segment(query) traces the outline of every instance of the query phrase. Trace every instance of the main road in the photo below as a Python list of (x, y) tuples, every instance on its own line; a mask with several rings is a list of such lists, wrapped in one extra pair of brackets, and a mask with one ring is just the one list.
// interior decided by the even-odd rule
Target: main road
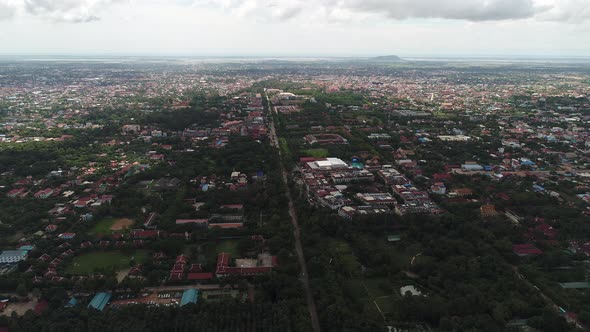
[(281, 171), (286, 191), (285, 193), (288, 199), (289, 214), (294, 228), (295, 247), (301, 272), (301, 280), (306, 294), (306, 298), (312, 326), (314, 332), (319, 332), (321, 331), (315, 303), (312, 294), (308, 276), (306, 263), (302, 245), (301, 242), (301, 234), (296, 212), (288, 183), (288, 174), (282, 161), (283, 156), (282, 155), (272, 113), (271, 106), (267, 95), (266, 98), (269, 119), (269, 129), (271, 143), (278, 151), (281, 163)]

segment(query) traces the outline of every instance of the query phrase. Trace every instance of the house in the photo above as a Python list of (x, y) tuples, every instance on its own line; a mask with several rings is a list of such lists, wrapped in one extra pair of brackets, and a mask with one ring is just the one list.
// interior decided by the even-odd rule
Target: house
[(94, 220), (93, 219), (93, 214), (91, 213), (88, 213), (84, 214), (80, 216), (80, 220), (85, 222), (90, 221)]
[(433, 194), (444, 195), (446, 194), (446, 191), (447, 189), (443, 182), (437, 182), (431, 186), (430, 190)]
[(517, 244), (513, 245), (513, 251), (516, 255), (520, 257), (524, 257), (534, 255), (539, 255), (543, 253), (543, 251), (537, 248), (532, 244)]
[(82, 249), (91, 248), (93, 246), (92, 242), (88, 241), (81, 243), (80, 246)]
[(78, 199), (74, 202), (74, 206), (77, 208), (83, 208), (89, 205), (93, 200), (91, 197), (86, 197)]
[(62, 261), (60, 259), (56, 258), (52, 260), (49, 265), (50, 268), (54, 268), (58, 267), (61, 263)]
[(131, 233), (132, 238), (137, 239), (157, 238), (159, 238), (160, 234), (160, 231), (154, 230), (133, 230)]
[(196, 272), (194, 273), (188, 273), (187, 278), (187, 280), (192, 281), (202, 281), (209, 280), (213, 279), (214, 275), (213, 273), (209, 272)]
[(136, 265), (135, 267), (131, 268), (129, 272), (128, 271), (128, 275), (135, 276), (139, 276), (141, 275), (143, 270), (141, 265)]
[(101, 195), (97, 200), (98, 203), (103, 204), (111, 204), (114, 197), (113, 195)]
[(76, 236), (76, 233), (63, 233), (58, 235), (58, 238), (67, 240), (72, 239)]
[(449, 191), (449, 196), (452, 197), (456, 197), (456, 196), (460, 197), (473, 195), (473, 190), (468, 188), (457, 188), (459, 189), (455, 189), (450, 192)]
[(157, 228), (157, 226), (155, 223), (155, 222), (159, 215), (157, 213), (151, 212), (153, 213), (150, 213), (143, 224), (146, 229), (152, 229), (152, 230)]
[(176, 221), (176, 225), (191, 225), (197, 227), (203, 228), (207, 228), (209, 221), (208, 219), (177, 219)]
[(0, 253), (0, 264), (12, 264), (17, 263), (26, 259), (28, 252), (24, 250), (5, 250)]
[(156, 160), (161, 161), (165, 159), (165, 156), (162, 154), (153, 154), (148, 158), (151, 160)]
[(57, 230), (58, 226), (53, 224), (51, 224), (47, 226), (46, 225), (45, 232), (49, 233), (53, 232)]
[(223, 223), (210, 223), (209, 225), (209, 229), (218, 228), (222, 229), (241, 228), (243, 227), (243, 222), (225, 222)]
[(25, 188), (17, 188), (19, 189), (14, 189), (8, 192), (7, 195), (10, 198), (15, 198), (20, 196), (27, 191), (26, 190)]
[(38, 259), (41, 261), (45, 262), (49, 262), (51, 260), (51, 256), (47, 255), (49, 254), (43, 253), (45, 254), (41, 255)]
[(48, 189), (41, 190), (35, 193), (34, 196), (36, 198), (42, 199), (46, 199), (50, 197), (54, 192), (54, 190), (50, 188), (46, 188)]

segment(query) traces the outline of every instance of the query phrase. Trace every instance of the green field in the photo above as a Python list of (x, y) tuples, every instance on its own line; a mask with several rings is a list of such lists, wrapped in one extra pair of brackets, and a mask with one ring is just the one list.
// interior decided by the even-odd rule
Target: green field
[(317, 158), (324, 158), (328, 156), (329, 155), (329, 151), (326, 149), (307, 149), (309, 150), (304, 150), (303, 153), (307, 156)]
[(105, 218), (96, 223), (93, 228), (89, 231), (90, 234), (95, 235), (102, 234), (106, 235), (112, 233), (110, 229), (112, 227), (116, 220), (115, 218)]
[(229, 253), (231, 258), (231, 259), (240, 258), (239, 255), (240, 255), (237, 246), (237, 241), (231, 240), (224, 240), (219, 242), (216, 246), (216, 250), (217, 254), (222, 252)]
[(145, 262), (148, 254), (146, 250), (138, 250), (128, 254), (117, 251), (101, 252), (93, 252), (75, 257), (66, 271), (67, 273), (75, 275), (87, 275), (95, 273), (95, 271), (115, 271), (130, 267), (129, 266), (129, 262), (133, 259), (139, 264)]
[(281, 152), (283, 156), (286, 160), (289, 160), (291, 157), (291, 152), (289, 148), (287, 140), (285, 138), (281, 137), (280, 139), (279, 137), (279, 144)]

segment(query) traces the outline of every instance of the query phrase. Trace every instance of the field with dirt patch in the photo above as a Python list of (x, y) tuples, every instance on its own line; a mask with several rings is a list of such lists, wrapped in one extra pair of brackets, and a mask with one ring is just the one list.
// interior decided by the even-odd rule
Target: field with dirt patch
[(110, 230), (114, 231), (118, 231), (130, 228), (135, 222), (134, 220), (127, 218), (122, 218), (114, 221), (113, 225), (110, 228)]
[(90, 234), (95, 235), (108, 235), (114, 232), (122, 231), (126, 228), (130, 228), (135, 222), (134, 220), (127, 218), (117, 218), (119, 219), (111, 218), (105, 218), (96, 223), (89, 232)]

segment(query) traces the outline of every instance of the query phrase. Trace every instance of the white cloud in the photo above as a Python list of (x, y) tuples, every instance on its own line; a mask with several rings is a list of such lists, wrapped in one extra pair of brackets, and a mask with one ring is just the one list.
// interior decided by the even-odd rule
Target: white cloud
[(16, 12), (16, 8), (15, 3), (9, 0), (0, 0), (0, 20), (4, 20), (9, 19), (15, 16)]
[(127, 1), (137, 7), (154, 3), (164, 6), (182, 6), (193, 5), (204, 8), (220, 8), (228, 15), (280, 21), (300, 17), (326, 20), (338, 22), (356, 17), (377, 16), (393, 20), (418, 19), (443, 19), (479, 22), (527, 19), (574, 22), (578, 23), (590, 19), (590, 0), (167, 0), (145, 0), (141, 1), (129, 0), (0, 0), (0, 19), (9, 19), (19, 12), (58, 22), (87, 22), (99, 20), (112, 4)]
[(100, 16), (109, 5), (120, 1), (118, 0), (0, 0), (0, 19), (10, 19), (20, 15), (37, 17), (56, 22), (67, 22), (72, 23), (89, 22), (99, 20)]
[(342, 15), (346, 16), (362, 14), (378, 15), (394, 20), (417, 19), (439, 19), (460, 20), (477, 22), (486, 21), (496, 21), (526, 19), (554, 20), (559, 21), (583, 21), (590, 18), (590, 0), (584, 0), (195, 0), (194, 3), (201, 6), (218, 6), (228, 12), (242, 16), (247, 15), (278, 19), (284, 19), (299, 16), (306, 16), (324, 13), (326, 19), (337, 19)]

